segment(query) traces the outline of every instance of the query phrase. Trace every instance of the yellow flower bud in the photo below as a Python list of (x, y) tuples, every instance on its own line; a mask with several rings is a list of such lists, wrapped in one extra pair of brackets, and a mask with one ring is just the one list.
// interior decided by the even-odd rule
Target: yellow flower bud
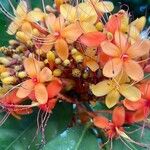
[(63, 71), (59, 69), (55, 69), (53, 72), (53, 75), (57, 77), (60, 76), (61, 76), (62, 72)]
[(6, 69), (4, 65), (0, 65), (0, 73), (1, 73), (7, 70), (7, 67)]
[(32, 32), (33, 35), (35, 36), (39, 36), (40, 34), (40, 33), (35, 27)]
[(102, 22), (98, 22), (96, 25), (96, 29), (99, 31), (103, 31), (104, 26)]
[(76, 68), (72, 70), (72, 73), (73, 77), (77, 77), (77, 78), (81, 76), (81, 71), (78, 69)]
[(23, 45), (21, 45), (17, 47), (16, 50), (18, 52), (22, 52), (27, 48)]
[(0, 63), (6, 65), (6, 66), (10, 64), (10, 60), (9, 59), (4, 57), (0, 57)]
[(61, 62), (62, 62), (60, 58), (56, 58), (55, 61), (56, 64), (61, 64)]
[(49, 63), (47, 58), (46, 60), (45, 58), (44, 63), (44, 64), (48, 64)]
[(19, 72), (17, 76), (22, 79), (23, 78), (27, 77), (27, 73), (24, 71), (20, 71), (22, 72)]
[(72, 56), (73, 55), (78, 52), (77, 49), (73, 48), (71, 51)]
[(29, 38), (24, 32), (18, 31), (16, 34), (16, 39), (23, 43), (26, 43), (29, 39)]
[(15, 40), (11, 39), (13, 40), (9, 40), (9, 45), (13, 46), (18, 45), (19, 45), (19, 42)]
[(83, 73), (82, 77), (85, 79), (87, 79), (89, 74), (86, 72), (84, 73)]
[(75, 60), (78, 64), (79, 63), (83, 62), (83, 58), (84, 60), (83, 56), (79, 54), (80, 55), (76, 55)]
[(68, 66), (70, 64), (70, 60), (67, 59), (63, 61), (63, 65), (66, 66)]
[(55, 61), (55, 56), (54, 52), (50, 51), (48, 51), (47, 56), (48, 61)]
[(6, 77), (0, 80), (4, 83), (2, 84), (12, 84), (16, 83), (17, 79), (17, 78), (13, 76), (9, 76), (7, 77)]
[(10, 76), (10, 72), (6, 71), (1, 73), (1, 78), (4, 78)]
[(112, 41), (113, 39), (113, 34), (111, 32), (107, 32), (107, 36), (108, 40)]

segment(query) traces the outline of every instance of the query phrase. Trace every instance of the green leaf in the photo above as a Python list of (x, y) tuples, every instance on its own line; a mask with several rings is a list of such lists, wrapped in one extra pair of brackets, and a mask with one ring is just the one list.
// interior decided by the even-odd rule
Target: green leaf
[[(138, 143), (139, 144), (136, 144), (130, 141), (128, 141), (124, 138), (123, 137), (121, 141), (119, 138), (114, 140), (113, 141), (112, 146), (113, 150), (120, 150), (121, 147), (121, 150), (130, 150), (128, 149), (135, 150), (147, 150), (148, 148), (149, 146), (150, 148), (150, 130), (149, 128), (145, 128), (144, 131), (143, 136), (141, 136), (141, 132), (142, 132), (140, 128), (139, 130), (140, 126), (130, 126), (126, 128), (126, 132), (129, 137), (134, 141)], [(109, 150), (110, 148), (110, 143), (106, 145), (106, 149)], [(138, 145), (140, 144), (141, 146)]]
[(65, 131), (53, 140), (48, 143), (45, 147), (44, 150), (99, 150), (99, 148), (96, 136), (92, 134), (93, 133), (88, 130), (88, 127), (89, 129), (88, 125), (84, 127), (82, 126), (76, 126), (69, 129)]
[[(15, 118), (11, 117), (9, 117), (5, 123), (1, 126), (0, 131), (0, 150), (26, 150), (29, 145), (31, 150), (35, 150), (38, 149), (41, 143), (41, 136), (35, 136), (37, 137), (33, 143), (32, 141), (36, 133), (37, 127), (37, 121), (36, 123), (37, 118), (37, 114), (33, 114), (33, 115), (26, 116), (21, 120), (16, 120)], [(72, 105), (63, 103), (59, 103), (53, 113), (50, 117), (46, 127), (45, 133), (46, 141), (47, 142), (51, 140), (59, 134), (66, 130), (67, 126), (70, 122), (73, 115), (73, 112)]]

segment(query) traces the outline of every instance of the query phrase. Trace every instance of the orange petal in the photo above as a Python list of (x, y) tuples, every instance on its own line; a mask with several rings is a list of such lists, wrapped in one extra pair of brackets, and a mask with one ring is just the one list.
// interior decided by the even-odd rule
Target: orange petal
[(85, 65), (88, 67), (94, 72), (99, 69), (99, 65), (98, 64), (95, 60), (91, 59), (89, 59), (85, 61)]
[(140, 109), (144, 106), (145, 100), (143, 99), (141, 99), (135, 102), (131, 101), (126, 99), (126, 100), (123, 101), (124, 106), (129, 110), (133, 111), (136, 110)]
[(109, 127), (109, 120), (106, 118), (102, 116), (96, 116), (95, 118), (94, 116), (93, 122), (96, 127), (104, 129)]
[(100, 45), (102, 41), (103, 42), (105, 39), (106, 41), (106, 35), (100, 32), (89, 32), (87, 33), (86, 33), (82, 36), (80, 38), (80, 42), (85, 45), (89, 47), (96, 47)]
[(52, 72), (49, 68), (45, 67), (44, 67), (40, 73), (39, 76), (41, 84), (43, 82), (47, 82), (51, 80), (52, 78)]
[(35, 91), (35, 95), (36, 99), (39, 103), (40, 104), (45, 104), (46, 103), (48, 99), (48, 95), (45, 85), (41, 83), (40, 83), (36, 85), (35, 84), (35, 89), (34, 89)]
[(49, 31), (49, 32), (53, 32), (54, 28), (54, 25), (56, 20), (56, 16), (52, 13), (51, 13), (47, 15), (45, 19), (45, 22), (47, 27)]
[(27, 58), (24, 60), (24, 64), (25, 70), (29, 76), (30, 78), (35, 77), (38, 73), (39, 75), (40, 70), (40, 66), (38, 61), (36, 59), (32, 58)]
[(138, 58), (145, 55), (146, 54), (148, 54), (150, 49), (150, 41), (148, 40), (140, 40), (138, 41), (131, 46), (127, 51), (127, 52), (130, 56), (130, 57), (134, 58)]
[(128, 76), (132, 79), (136, 81), (139, 81), (143, 79), (144, 77), (144, 73), (142, 67), (136, 62), (132, 60), (129, 60), (125, 62), (124, 65), (124, 69)]
[(123, 125), (125, 121), (125, 112), (124, 107), (121, 106), (119, 107), (120, 106), (116, 107), (113, 111), (112, 120), (115, 125), (115, 126), (119, 127)]
[(62, 29), (62, 27), (63, 29), (65, 24), (64, 23), (64, 18), (62, 16), (58, 16), (60, 17), (56, 18), (54, 25), (53, 29), (54, 28), (53, 30), (57, 32), (61, 31)]
[(146, 83), (141, 84), (139, 88), (142, 94), (142, 97), (146, 99), (149, 99), (150, 101), (150, 84), (149, 80), (146, 80)]
[(0, 99), (0, 100), (2, 103), (11, 104), (17, 104), (21, 102), (22, 100), (22, 99), (16, 96), (17, 90), (18, 89), (16, 89), (12, 91), (3, 98)]
[(22, 83), (21, 87), (19, 87), (19, 88), (16, 95), (18, 96), (16, 97), (23, 98), (24, 98), (28, 96), (32, 91), (33, 89), (34, 91), (34, 84), (31, 79), (29, 80), (27, 80)]
[(139, 122), (145, 120), (147, 118), (147, 114), (146, 114), (144, 109), (139, 109), (139, 110), (135, 112), (133, 116), (134, 116), (134, 122)]
[(120, 49), (112, 43), (108, 41), (105, 41), (101, 43), (101, 47), (104, 53), (110, 56), (116, 57), (120, 55)]
[(109, 77), (109, 78), (117, 76), (121, 71), (122, 69), (122, 62), (119, 58), (115, 58), (110, 60), (104, 65), (103, 72), (104, 76)]
[(62, 35), (67, 41), (68, 43), (72, 43), (77, 40), (82, 33), (81, 27), (80, 27), (78, 23), (73, 23), (75, 24), (71, 24), (64, 28)]
[(121, 20), (118, 16), (114, 15), (113, 16), (112, 15), (106, 25), (106, 30), (112, 33), (116, 33), (114, 32), (118, 30), (119, 29), (120, 29), (121, 24)]
[(65, 40), (63, 39), (58, 39), (55, 44), (55, 47), (57, 54), (62, 60), (66, 60), (68, 58), (69, 54), (68, 46)]
[(62, 84), (60, 80), (54, 80), (50, 83), (49, 84), (47, 87), (48, 95), (49, 98), (53, 98), (53, 97), (57, 96), (57, 94), (61, 91), (62, 87)]

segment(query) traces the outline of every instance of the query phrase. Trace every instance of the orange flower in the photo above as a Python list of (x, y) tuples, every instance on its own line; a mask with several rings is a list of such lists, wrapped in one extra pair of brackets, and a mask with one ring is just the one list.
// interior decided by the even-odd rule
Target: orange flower
[(77, 40), (78, 38), (82, 33), (82, 31), (78, 23), (71, 24), (65, 27), (65, 25), (64, 18), (60, 16), (61, 17), (56, 18), (54, 14), (49, 14), (46, 18), (46, 25), (48, 29), (50, 34), (46, 37), (41, 48), (41, 49), (43, 52), (47, 52), (52, 49), (53, 45), (55, 46), (55, 50), (56, 50), (58, 56), (63, 60), (67, 59), (69, 55), (68, 43), (69, 44), (70, 44)]
[(16, 107), (16, 105), (19, 105), (22, 101), (23, 103), (24, 99), (22, 99), (16, 96), (17, 91), (16, 89), (14, 90), (9, 93), (4, 97), (0, 99), (0, 102), (2, 106), (5, 106), (3, 107), (9, 111), (7, 112), (11, 112), (9, 113), (15, 117), (15, 118), (20, 119), (21, 119), (20, 115), (23, 115), (32, 113), (32, 108), (28, 107), (29, 108), (25, 107), (21, 108), (21, 104), (20, 107)]
[(24, 64), (25, 70), (30, 78), (22, 83), (20, 88), (19, 88), (17, 92), (17, 96), (20, 98), (24, 98), (28, 96), (34, 91), (36, 100), (40, 103), (38, 104), (45, 104), (47, 102), (48, 98), (48, 94), (46, 88), (47, 87), (43, 84), (46, 82), (48, 82), (52, 80), (52, 73), (50, 69), (46, 67), (45, 67), (41, 70), (40, 62), (33, 58), (27, 58), (24, 60)]
[(105, 117), (101, 116), (98, 116), (94, 117), (93, 121), (95, 126), (102, 129), (106, 130), (106, 132), (109, 138), (111, 139), (119, 136), (123, 136), (125, 135), (123, 127), (122, 127), (125, 122), (125, 111), (123, 107), (116, 107), (113, 111), (112, 118), (112, 122), (108, 122), (110, 121)]
[(128, 37), (124, 34), (120, 32), (116, 31), (115, 33), (114, 42), (116, 44), (114, 44), (109, 41), (105, 41), (101, 43), (101, 47), (104, 53), (111, 57), (110, 59), (105, 65), (103, 69), (103, 72), (104, 76), (111, 78), (116, 76), (122, 71), (123, 71), (132, 79), (136, 81), (143, 79), (144, 75), (142, 67), (136, 61), (136, 59), (148, 53), (149, 51), (150, 40), (140, 40), (136, 41), (132, 46), (128, 41)]
[(133, 111), (137, 111), (131, 116), (135, 119), (131, 119), (135, 121), (133, 122), (141, 121), (147, 118), (150, 113), (150, 83), (149, 81), (145, 81), (148, 83), (142, 83), (139, 88), (140, 88), (140, 89), (142, 93), (142, 98), (138, 100), (140, 101), (135, 102), (132, 102), (128, 100), (127, 99), (123, 101), (124, 106), (129, 110)]
[(48, 84), (47, 89), (48, 95), (48, 99), (47, 103), (39, 106), (42, 110), (47, 112), (51, 112), (51, 111), (55, 106), (57, 102), (57, 96), (61, 90), (62, 88), (62, 84), (60, 80), (56, 79), (57, 80), (54, 80)]

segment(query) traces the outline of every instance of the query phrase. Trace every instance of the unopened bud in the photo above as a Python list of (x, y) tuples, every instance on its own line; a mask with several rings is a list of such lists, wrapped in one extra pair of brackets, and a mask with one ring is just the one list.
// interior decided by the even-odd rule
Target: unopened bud
[(55, 69), (53, 72), (53, 75), (57, 77), (60, 76), (61, 76), (62, 72), (63, 71), (59, 69)]
[(1, 78), (4, 78), (10, 76), (10, 72), (6, 71), (1, 73)]
[(24, 71), (20, 71), (22, 72), (19, 72), (17, 76), (22, 79), (23, 78), (27, 77), (27, 73)]
[(55, 61), (56, 64), (61, 64), (61, 62), (62, 62), (60, 58), (56, 58)]
[(23, 43), (26, 43), (29, 39), (29, 38), (24, 32), (18, 31), (16, 34), (16, 39)]
[(48, 51), (47, 56), (48, 61), (55, 61), (55, 56), (54, 52), (50, 51)]
[(9, 59), (4, 57), (0, 57), (0, 63), (5, 65), (6, 66), (10, 64), (10, 60)]
[(72, 70), (72, 73), (73, 77), (77, 77), (77, 78), (81, 77), (81, 71), (78, 69), (76, 68)]
[(63, 65), (66, 66), (68, 66), (70, 64), (70, 60), (67, 59), (63, 61)]
[(77, 49), (73, 48), (71, 51), (72, 56), (73, 55), (78, 52)]
[(84, 59), (82, 55), (78, 54), (80, 55), (76, 55), (75, 57), (75, 61), (78, 63), (79, 63), (83, 62), (83, 58)]
[(12, 84), (16, 83), (17, 79), (17, 78), (13, 76), (9, 76), (7, 77), (6, 77), (0, 80), (4, 83), (2, 84)]
[(13, 40), (9, 40), (9, 45), (14, 46), (18, 46), (19, 44), (19, 42), (15, 40), (11, 39)]
[(103, 28), (104, 26), (102, 22), (98, 22), (96, 25), (96, 29), (99, 31), (103, 31)]
[(40, 33), (35, 27), (32, 32), (32, 36), (33, 35), (37, 37), (41, 34)]

